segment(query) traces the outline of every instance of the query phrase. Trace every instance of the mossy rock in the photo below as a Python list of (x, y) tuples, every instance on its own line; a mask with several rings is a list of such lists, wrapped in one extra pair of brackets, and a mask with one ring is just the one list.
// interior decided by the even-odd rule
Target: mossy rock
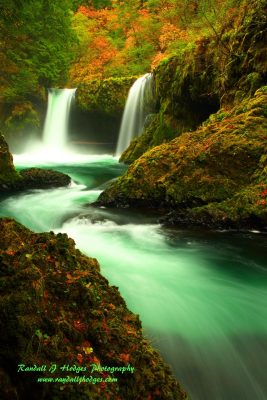
[[(186, 395), (172, 375), (169, 368), (158, 354), (143, 336), (139, 317), (128, 310), (117, 288), (109, 285), (108, 281), (100, 274), (100, 268), (96, 259), (84, 256), (80, 251), (76, 250), (74, 241), (65, 234), (44, 233), (36, 234), (10, 219), (0, 219), (0, 333), (1, 337), (0, 354), (0, 396), (2, 400), (29, 399), (57, 400), (88, 399), (140, 400), (147, 399), (170, 400), (187, 399)], [(134, 368), (133, 372), (92, 371), (92, 365), (122, 368)], [(28, 372), (22, 368), (46, 366), (45, 371)], [(60, 378), (58, 382), (39, 383), (37, 378)], [(89, 378), (86, 384), (73, 383), (68, 379)], [(73, 370), (60, 370), (65, 365)], [(89, 376), (99, 381), (94, 385)], [(56, 364), (56, 370), (51, 372), (50, 367)], [(116, 377), (118, 381), (105, 381)], [(24, 364), (19, 373), (19, 364)]]
[(15, 180), (10, 179), (4, 182), (0, 187), (0, 193), (13, 194), (11, 193), (32, 189), (40, 189), (60, 187), (67, 186), (71, 183), (71, 178), (67, 175), (63, 173), (56, 171), (37, 168), (28, 168), (30, 169), (21, 170), (17, 175), (18, 178)]
[(19, 171), (22, 178), (20, 185), (21, 189), (27, 189), (32, 188), (36, 189), (43, 188), (49, 188), (65, 186), (69, 185), (71, 182), (71, 178), (67, 175), (63, 173), (57, 171), (37, 168), (30, 168)]
[[(110, 206), (139, 206), (173, 208), (177, 209), (199, 207), (213, 203), (213, 205), (231, 201), (232, 212), (228, 214), (230, 219), (236, 220), (244, 215), (256, 214), (258, 218), (266, 219), (266, 198), (259, 198), (255, 203), (252, 210), (245, 198), (245, 193), (255, 191), (258, 186), (263, 194), (267, 188), (267, 147), (266, 143), (267, 121), (266, 115), (267, 99), (266, 87), (257, 90), (253, 99), (246, 99), (231, 110), (221, 109), (199, 128), (194, 132), (188, 132), (181, 135), (170, 142), (153, 148), (147, 152), (130, 166), (126, 174), (113, 183), (100, 196), (98, 204)], [(238, 203), (232, 199), (239, 199)]]
[(142, 135), (132, 141), (130, 145), (122, 154), (119, 161), (128, 164), (130, 164), (137, 159), (148, 150), (153, 147), (165, 142), (169, 141), (174, 138), (177, 134), (177, 130), (173, 127), (169, 117), (167, 116), (162, 116), (159, 114), (149, 114), (146, 118)]
[(78, 85), (76, 95), (76, 105), (82, 109), (91, 112), (96, 112), (109, 115), (116, 115), (123, 112), (129, 89), (137, 78), (138, 77), (132, 76), (127, 77), (118, 77), (102, 79), (92, 79)]
[(21, 97), (16, 97), (4, 102), (0, 106), (0, 129), (4, 135), (5, 139), (12, 144), (13, 148), (23, 149), (23, 146), (34, 136), (41, 135), (41, 131), (45, 114), (46, 101), (45, 96), (38, 91), (39, 92), (31, 95), (26, 94)]
[(18, 173), (15, 169), (13, 162), (13, 158), (11, 152), (10, 154), (8, 146), (3, 136), (0, 133), (0, 189), (8, 183), (14, 183), (19, 181), (20, 177)]
[(161, 218), (161, 224), (168, 226), (173, 225), (194, 226), (198, 226), (221, 229), (249, 230), (258, 229), (262, 231), (267, 231), (267, 195), (266, 184), (256, 184), (254, 185), (250, 185), (234, 195), (233, 197), (221, 202), (214, 202), (204, 206), (174, 210)]

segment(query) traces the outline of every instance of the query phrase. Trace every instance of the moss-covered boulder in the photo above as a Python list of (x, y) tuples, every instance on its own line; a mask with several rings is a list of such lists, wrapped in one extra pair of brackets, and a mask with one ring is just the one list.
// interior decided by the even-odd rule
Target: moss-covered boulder
[(24, 190), (33, 189), (40, 189), (60, 187), (67, 186), (71, 183), (71, 178), (67, 175), (63, 173), (56, 171), (47, 169), (33, 168), (22, 170), (19, 173), (15, 171), (16, 172), (15, 179), (11, 178), (0, 184), (0, 193), (12, 193)]
[(128, 92), (133, 83), (137, 77), (131, 76), (127, 77), (118, 77), (102, 79), (92, 79), (78, 85), (76, 96), (76, 106), (89, 112), (95, 112), (110, 115), (116, 115), (122, 113), (127, 98)]
[(212, 217), (215, 225), (227, 218), (237, 225), (242, 220), (256, 216), (255, 220), (260, 219), (263, 225), (267, 224), (267, 96), (267, 86), (256, 91), (254, 98), (244, 100), (238, 105), (230, 109), (222, 109), (195, 131), (185, 133), (168, 143), (158, 146), (147, 152), (130, 166), (126, 174), (113, 183), (99, 198), (99, 204), (111, 206), (141, 206), (170, 208), (194, 211), (199, 217), (201, 213), (209, 213)]
[(0, 130), (4, 135), (5, 139), (7, 139), (9, 143), (12, 143), (12, 149), (19, 149), (19, 151), (23, 151), (25, 145), (32, 137), (41, 136), (42, 128), (45, 115), (46, 105), (47, 101), (46, 96), (46, 91), (44, 87), (39, 87), (35, 87), (34, 93), (21, 93), (21, 95), (12, 96), (12, 88), (10, 88), (11, 97), (6, 93), (7, 97), (4, 96), (0, 102)]
[(25, 190), (32, 189), (44, 189), (60, 187), (67, 186), (71, 183), (71, 177), (63, 173), (54, 170), (35, 168), (28, 168), (30, 169), (21, 170), (18, 174), (18, 179), (14, 181), (9, 180), (4, 183), (0, 186), (0, 193), (12, 194), (12, 193)]
[(109, 285), (107, 280), (100, 274), (100, 268), (96, 259), (86, 257), (79, 251), (75, 249), (74, 241), (65, 234), (44, 233), (36, 234), (10, 219), (0, 219), (0, 334), (1, 338), (0, 351), (0, 396), (2, 400), (29, 399), (57, 400), (90, 399), (138, 400), (151, 399), (186, 399), (186, 396), (159, 355), (142, 335), (141, 323), (138, 316), (129, 311), (117, 288)]
[(34, 168), (25, 169), (20, 171), (20, 175), (22, 178), (20, 182), (20, 189), (28, 189), (32, 188), (36, 189), (43, 188), (49, 188), (65, 186), (69, 185), (71, 182), (71, 178), (67, 175), (63, 173), (57, 171), (46, 169)]
[(7, 144), (2, 135), (0, 133), (0, 190), (6, 188), (8, 184), (17, 182), (21, 179), (18, 173), (15, 169), (13, 162), (13, 158), (10, 152)]

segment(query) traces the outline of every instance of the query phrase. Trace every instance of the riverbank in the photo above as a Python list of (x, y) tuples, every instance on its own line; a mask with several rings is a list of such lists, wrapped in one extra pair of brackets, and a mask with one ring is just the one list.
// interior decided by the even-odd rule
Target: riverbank
[[(46, 233), (36, 234), (11, 219), (0, 219), (1, 237), (0, 241), (1, 249), (0, 253), (2, 269), (1, 276), (1, 344), (0, 391), (2, 399), (29, 398), (35, 399), (44, 398), (72, 399), (85, 396), (97, 399), (143, 399), (147, 398), (160, 399), (186, 399), (187, 397), (173, 377), (170, 370), (159, 355), (143, 336), (141, 323), (138, 316), (129, 311), (117, 288), (109, 285), (107, 280), (100, 274), (100, 268), (96, 259), (87, 257), (75, 248), (74, 241), (63, 234)], [(76, 378), (86, 376), (90, 384), (79, 385)], [(37, 378), (51, 378), (42, 384)], [(115, 368), (118, 372), (113, 374), (110, 368)], [(92, 365), (97, 366), (92, 373)], [(74, 379), (67, 382), (68, 376)], [(95, 380), (92, 385), (90, 378)], [(51, 366), (56, 366), (52, 371)]]

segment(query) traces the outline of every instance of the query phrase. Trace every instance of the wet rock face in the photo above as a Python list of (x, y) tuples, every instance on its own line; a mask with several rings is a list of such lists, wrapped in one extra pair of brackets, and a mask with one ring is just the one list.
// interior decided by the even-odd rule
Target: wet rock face
[[(189, 221), (195, 218), (202, 220), (204, 225), (207, 218), (201, 217), (201, 213), (208, 214), (214, 223), (227, 219), (234, 224), (241, 220), (255, 220), (260, 219), (265, 227), (267, 220), (267, 152), (266, 143), (267, 121), (266, 109), (267, 103), (267, 86), (257, 90), (253, 98), (244, 100), (238, 105), (229, 110), (223, 109), (213, 115), (198, 129), (194, 132), (188, 132), (169, 142), (156, 147), (147, 152), (131, 165), (126, 174), (115, 182), (104, 192), (100, 196), (98, 203), (102, 205), (117, 206), (143, 206), (152, 207), (156, 205), (170, 209), (190, 210)], [(177, 222), (182, 218), (180, 214)]]
[[(81, 252), (75, 249), (74, 241), (63, 234), (44, 233), (36, 234), (10, 219), (0, 219), (0, 334), (1, 338), (0, 351), (0, 396), (2, 400), (25, 399), (102, 399), (134, 400), (153, 399), (186, 399), (186, 395), (175, 380), (161, 358), (142, 336), (141, 322), (137, 316), (129, 311), (117, 288), (109, 285), (107, 280), (100, 274), (99, 264), (95, 259), (84, 256)], [(53, 378), (59, 381), (42, 383), (37, 382), (38, 378)], [(78, 383), (79, 379), (90, 379), (87, 381)]]

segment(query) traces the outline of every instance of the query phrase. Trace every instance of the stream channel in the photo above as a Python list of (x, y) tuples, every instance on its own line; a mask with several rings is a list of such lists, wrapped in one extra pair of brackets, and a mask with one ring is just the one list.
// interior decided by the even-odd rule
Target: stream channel
[(130, 310), (140, 315), (145, 334), (170, 365), (175, 375), (189, 394), (191, 400), (267, 400), (267, 394), (267, 253), (267, 236), (257, 232), (227, 232), (177, 229), (167, 229), (158, 224), (155, 217), (139, 212), (90, 207), (89, 203), (95, 201), (108, 182), (123, 173), (125, 167), (110, 155), (82, 155), (70, 160), (52, 164), (40, 163), (27, 157), (15, 157), (15, 163), (18, 168), (33, 166), (52, 168), (70, 175), (73, 181), (71, 187), (43, 190), (32, 190), (2, 199), (0, 203), (0, 215), (12, 217), (36, 232), (48, 231), (65, 232), (75, 240), (77, 247), (87, 255), (97, 258), (101, 265), (102, 273), (112, 285), (118, 286)]

